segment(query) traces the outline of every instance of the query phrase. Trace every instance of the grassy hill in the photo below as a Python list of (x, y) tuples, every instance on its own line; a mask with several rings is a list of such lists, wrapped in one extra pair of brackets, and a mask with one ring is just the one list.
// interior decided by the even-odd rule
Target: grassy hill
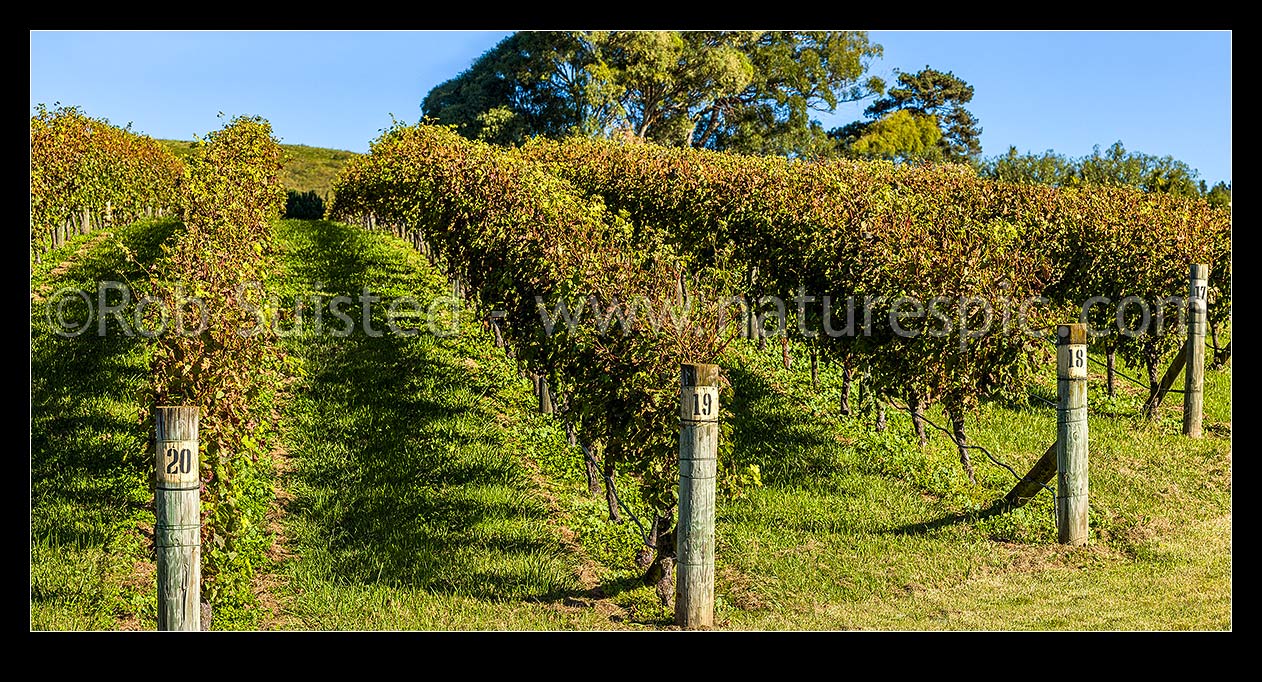
[[(285, 166), (283, 180), (286, 187), (300, 192), (314, 190), (323, 197), (330, 193), (338, 172), (347, 160), (357, 154), (353, 152), (302, 145), (283, 144), (282, 147), (288, 156)], [(158, 140), (178, 156), (185, 156), (191, 153), (193, 145), (192, 141), (166, 140)]]

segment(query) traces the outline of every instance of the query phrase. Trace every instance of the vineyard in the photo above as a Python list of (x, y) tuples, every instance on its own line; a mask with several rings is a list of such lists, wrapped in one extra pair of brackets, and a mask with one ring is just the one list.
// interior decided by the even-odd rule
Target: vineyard
[[(236, 118), (177, 157), (156, 142), (69, 108), (32, 116), (32, 627), (49, 629), (153, 628), (153, 546), (167, 546), (153, 523), (155, 410), (168, 405), (198, 407), (202, 628), (255, 629), (604, 629), (671, 626), (685, 542), (681, 454), (681, 366), (717, 365), (715, 496), (711, 532), (714, 627), (784, 629), (1230, 628), (1230, 404), (1231, 213), (1203, 201), (1120, 188), (1055, 188), (980, 178), (965, 166), (803, 161), (580, 138), (509, 148), (469, 140), (442, 126), (397, 124), (338, 168), (327, 220), (286, 220), (285, 153), (262, 118)], [(1053, 469), (1014, 505), (1010, 492), (1057, 439), (1057, 325), (1084, 322), (1089, 330), (1090, 538), (1085, 547), (1058, 545)], [(1199, 440), (1179, 434), (1177, 406), (1160, 404), (1185, 362), (1188, 265), (1208, 265), (1204, 434)], [(65, 334), (67, 326), (95, 330), (96, 281), (126, 282), (130, 295), (98, 311), (101, 334)], [(84, 288), (87, 305), (40, 312), (66, 288)], [(54, 455), (61, 440), (79, 443), (76, 455)]]
[(74, 107), (59, 108), (50, 111), (42, 107), (31, 120), (31, 210), (30, 229), (33, 251), (37, 258), (45, 251), (63, 245), (73, 234), (81, 234), (108, 224), (132, 222), (142, 216), (162, 216), (177, 205), (177, 185), (183, 173), (182, 163), (155, 141), (90, 117)]

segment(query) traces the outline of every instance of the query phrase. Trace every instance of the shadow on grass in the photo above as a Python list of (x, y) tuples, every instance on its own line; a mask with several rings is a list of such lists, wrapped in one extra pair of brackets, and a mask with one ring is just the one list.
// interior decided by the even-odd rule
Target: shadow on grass
[(807, 485), (830, 476), (836, 465), (835, 451), (841, 446), (814, 417), (800, 410), (787, 409), (786, 399), (779, 395), (765, 378), (738, 365), (724, 367), (724, 373), (733, 386), (733, 397), (725, 409), (729, 410), (733, 426), (734, 460), (737, 465), (758, 464), (764, 481), (770, 484)]
[[(31, 322), (31, 448), (32, 537), (50, 545), (80, 548), (105, 546), (128, 519), (150, 502), (148, 483), (151, 465), (146, 456), (147, 426), (138, 422), (138, 402), (150, 380), (143, 353), (145, 338), (126, 335), (116, 319), (110, 318), (104, 336), (98, 334), (95, 323), (81, 335), (59, 336), (46, 314), (45, 302), (33, 303)], [(97, 281), (141, 281), (145, 275), (106, 240), (76, 262), (77, 266), (59, 278), (40, 278), (54, 289), (68, 286), (84, 290), (95, 301)], [(116, 232), (141, 263), (150, 263), (157, 257), (160, 244), (171, 235), (176, 223), (162, 222), (119, 228)], [(123, 313), (131, 320), (130, 310)]]
[(958, 514), (949, 514), (932, 520), (895, 527), (881, 532), (887, 535), (925, 535), (946, 527), (964, 523), (976, 523), (988, 518), (1005, 513), (1009, 510), (1001, 498), (983, 510)]
[[(371, 336), (359, 325), (344, 339), (323, 335), (291, 340), (309, 371), (295, 402), (296, 418), (287, 437), (296, 460), (291, 486), (295, 496), (287, 509), (312, 566), (331, 583), (386, 584), (490, 599), (551, 598), (574, 589), (577, 580), (560, 544), (547, 527), (547, 509), (534, 494), (523, 467), (504, 450), (508, 445), (496, 422), (496, 403), (486, 398), (504, 378), (476, 375), (447, 341), (428, 334)], [(288, 226), (295, 253), (290, 257), (292, 273), (304, 287), (318, 281), (327, 294), (357, 297), (363, 288), (416, 296), (423, 304), (442, 292), (438, 276), (406, 264), (404, 248), (388, 244), (386, 236), (320, 220)], [(373, 306), (373, 328), (385, 330), (384, 303)], [(326, 328), (342, 326), (326, 311)]]

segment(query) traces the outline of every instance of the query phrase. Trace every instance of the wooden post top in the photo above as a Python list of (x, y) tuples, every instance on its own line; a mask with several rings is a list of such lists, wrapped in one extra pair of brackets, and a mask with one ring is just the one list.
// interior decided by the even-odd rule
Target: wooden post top
[(681, 386), (718, 386), (719, 366), (711, 364), (685, 363), (681, 365)]
[(1075, 345), (1087, 343), (1086, 326), (1085, 322), (1057, 325), (1057, 345)]
[(156, 436), (158, 441), (170, 441), (197, 440), (200, 408), (195, 406), (157, 406), (154, 415)]
[(1209, 278), (1210, 270), (1209, 265), (1205, 264), (1191, 264), (1189, 270), (1190, 279), (1197, 280), (1206, 280)]

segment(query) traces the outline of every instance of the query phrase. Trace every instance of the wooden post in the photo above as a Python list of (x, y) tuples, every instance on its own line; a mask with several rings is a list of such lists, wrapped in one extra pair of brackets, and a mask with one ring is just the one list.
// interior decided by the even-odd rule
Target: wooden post
[(537, 381), (539, 404), (540, 412), (544, 414), (553, 414), (553, 403), (546, 376), (544, 375), (539, 375)]
[(714, 532), (719, 403), (718, 396), (718, 366), (709, 364), (683, 364), (681, 371), (679, 478), (679, 519), (677, 533), (677, 570), (675, 616), (676, 623), (683, 628), (704, 628), (713, 625), (714, 585)]
[(1146, 402), (1142, 411), (1146, 418), (1150, 419), (1154, 418), (1161, 403), (1165, 396), (1172, 387), (1180, 372), (1182, 372), (1186, 363), (1187, 347), (1185, 343), (1179, 350), (1164, 374), (1158, 385), (1156, 392), (1152, 394)]
[(1029, 471), (1004, 498), (1003, 503), (1006, 507), (1013, 509), (1023, 506), (1056, 476), (1058, 451), (1057, 444), (1053, 443), (1036, 462)]
[(157, 407), (155, 413), (156, 479), (155, 504), (156, 519), (154, 533), (157, 555), (158, 629), (164, 631), (199, 631), (201, 626), (200, 583), (200, 489), (198, 434), (199, 407)]
[(1058, 391), (1057, 426), (1057, 493), (1056, 506), (1059, 543), (1072, 545), (1083, 545), (1087, 543), (1088, 521), (1088, 454), (1086, 325), (1081, 323), (1058, 325), (1057, 332), (1057, 359)]
[(1184, 395), (1183, 434), (1195, 438), (1200, 438), (1202, 434), (1205, 338), (1207, 303), (1207, 282), (1209, 274), (1209, 266), (1202, 264), (1191, 264), (1189, 270), (1189, 283), (1188, 328), (1186, 342), (1186, 361)]

